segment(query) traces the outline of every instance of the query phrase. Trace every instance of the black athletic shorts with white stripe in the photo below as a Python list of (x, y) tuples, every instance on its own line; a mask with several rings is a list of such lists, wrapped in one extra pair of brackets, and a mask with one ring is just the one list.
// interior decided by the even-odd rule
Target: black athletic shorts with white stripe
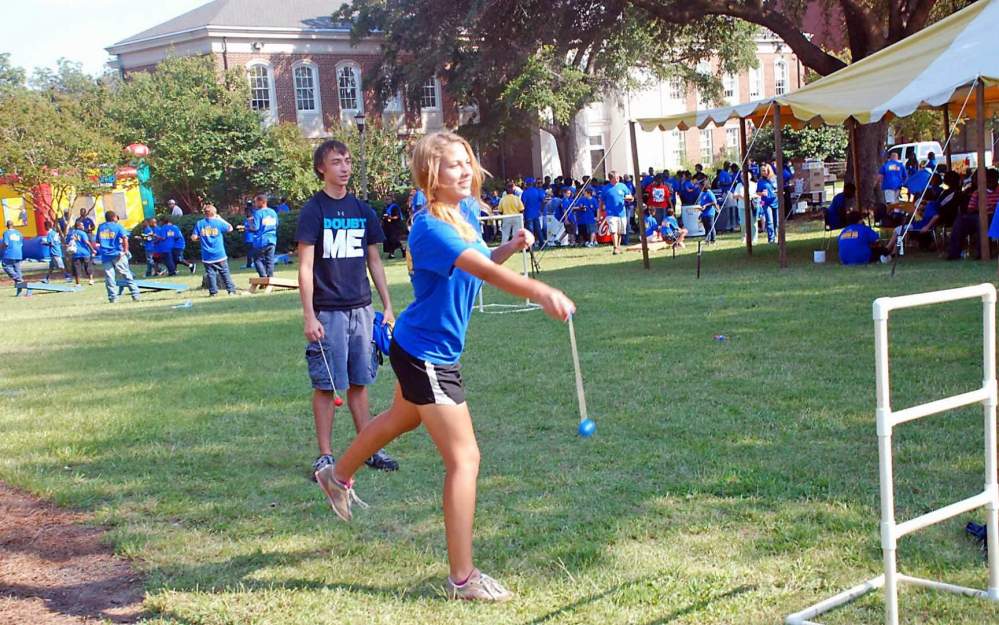
[(460, 371), (461, 367), (460, 363), (449, 365), (438, 365), (413, 357), (393, 340), (390, 345), (389, 356), (392, 368), (399, 383), (404, 399), (416, 405), (458, 405), (465, 402), (465, 392)]

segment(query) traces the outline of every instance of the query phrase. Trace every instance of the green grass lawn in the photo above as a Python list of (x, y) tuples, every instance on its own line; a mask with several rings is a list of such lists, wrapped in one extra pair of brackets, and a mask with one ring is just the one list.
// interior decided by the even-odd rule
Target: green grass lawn
[[(994, 280), (995, 264), (941, 261), (928, 254), (907, 256), (893, 279), (882, 265), (857, 268), (811, 264), (824, 235), (793, 221), (790, 270), (778, 271), (774, 246), (760, 245), (749, 259), (733, 234), (705, 253), (702, 278), (695, 281), (692, 247), (674, 258), (659, 251), (645, 272), (636, 253), (613, 257), (609, 249), (556, 251), (543, 256), (543, 277), (577, 301), (576, 327), (589, 407), (599, 432), (587, 441), (573, 435), (578, 418), (567, 329), (536, 312), (473, 317), (463, 369), (483, 457), (476, 531), (477, 563), (519, 594), (513, 603), (500, 606), (457, 604), (441, 600), (446, 563), (441, 512), (442, 465), (428, 435), (417, 430), (388, 448), (403, 464), (399, 473), (359, 473), (357, 490), (372, 507), (358, 512), (351, 526), (338, 521), (305, 473), (315, 454), (298, 295), (207, 299), (207, 292), (146, 296), (141, 303), (106, 304), (101, 285), (73, 294), (14, 299), (6, 288), (0, 306), (0, 479), (66, 505), (92, 511), (110, 530), (110, 541), (145, 574), (151, 623), (176, 625), (364, 623), (419, 624), (769, 624), (880, 572), (877, 452), (874, 416), (872, 299)], [(967, 302), (899, 312), (892, 321), (892, 380), (898, 408), (980, 386), (980, 304)], [(898, 518), (903, 520), (977, 492), (983, 484), (981, 409), (968, 409), (901, 426), (895, 441)], [(977, 588), (986, 585), (984, 559), (962, 532), (972, 513), (902, 540), (902, 570)], [(903, 623), (973, 625), (999, 621), (999, 605), (907, 588), (902, 593)], [(830, 625), (882, 622), (882, 601), (877, 593), (824, 619)], [(397, 311), (412, 297), (403, 264), (393, 260), (388, 272)], [(387, 366), (372, 391), (374, 411), (386, 408), (394, 380)], [(341, 451), (353, 432), (346, 410), (338, 411), (334, 450)], [(486, 302), (513, 302), (487, 286)], [(190, 310), (170, 308), (192, 298)]]

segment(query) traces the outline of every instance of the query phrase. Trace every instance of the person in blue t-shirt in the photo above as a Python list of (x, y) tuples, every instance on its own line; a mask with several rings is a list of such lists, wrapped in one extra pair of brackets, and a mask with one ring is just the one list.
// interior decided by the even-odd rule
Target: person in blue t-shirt
[(898, 201), (899, 192), (907, 176), (904, 163), (899, 160), (899, 153), (896, 151), (891, 151), (889, 158), (881, 167), (878, 174), (878, 183), (882, 188), (885, 204), (892, 204)]
[(184, 252), (186, 245), (182, 231), (177, 225), (172, 223), (172, 218), (166, 215), (163, 219), (163, 224), (162, 229), (164, 240), (162, 248), (164, 259), (166, 263), (169, 276), (176, 276), (176, 268), (178, 264), (186, 266), (191, 274), (195, 273), (196, 268), (195, 264), (184, 259)]
[(146, 259), (146, 266), (145, 277), (150, 277), (158, 274), (161, 270), (159, 266), (159, 261), (161, 257), (159, 252), (158, 227), (157, 219), (154, 217), (146, 220), (141, 236)]
[[(410, 192), (409, 202), (410, 214), (409, 218), (410, 224), (418, 213), (426, 209), (427, 205), (427, 198), (421, 189), (412, 189)], [(499, 201), (498, 199), (496, 204), (498, 207)]]
[(525, 227), (533, 233), (538, 246), (543, 240), (543, 232), (542, 215), (544, 208), (546, 194), (542, 187), (543, 183), (540, 179), (536, 182), (534, 178), (527, 178), (524, 183), (528, 186), (521, 195), (521, 201), (524, 206), (523, 218)]
[(615, 171), (611, 171), (608, 176), (608, 184), (602, 191), (600, 196), (601, 206), (605, 213), (607, 223), (613, 242), (613, 255), (621, 254), (621, 241), (626, 231), (627, 226), (626, 207), (626, 202), (634, 199), (629, 190), (619, 179)]
[(91, 215), (94, 211), (94, 205), (89, 208), (79, 208), (79, 220), (81, 223), (82, 228), (87, 234), (91, 241), (95, 241), (96, 224)]
[(577, 241), (585, 247), (596, 247), (595, 237), (596, 235), (596, 215), (598, 207), (598, 203), (594, 196), (594, 192), (591, 186), (587, 186), (584, 191), (583, 195), (578, 201), (574, 209), (575, 219), (577, 231)]
[(76, 286), (80, 286), (80, 274), (86, 275), (89, 285), (93, 285), (92, 258), (96, 253), (96, 247), (85, 230), (81, 219), (77, 219), (67, 238), (66, 244), (67, 253), (72, 254), (72, 272)]
[(930, 169), (932, 172), (936, 172), (937, 166), (937, 162), (935, 153), (931, 151), (927, 154), (926, 168)]
[(709, 244), (714, 244), (716, 240), (715, 218), (719, 208), (716, 196), (709, 186), (708, 179), (701, 180), (701, 190), (698, 202), (700, 207), (700, 218), (705, 231), (705, 241)]
[[(312, 476), (332, 463), (332, 436), (337, 390), (346, 390), (347, 401), (356, 429), (360, 432), (370, 421), (368, 386), (375, 382), (378, 367), (370, 348), (375, 319), (369, 275), (382, 301), (384, 322), (390, 327), (396, 323), (379, 248), (385, 239), (375, 210), (346, 190), (354, 168), (349, 148), (339, 141), (328, 140), (318, 146), (313, 155), (314, 172), (324, 186), (302, 206), (295, 237), (298, 244), (300, 297), (303, 311), (304, 333), (307, 343), (305, 355), (312, 388), (312, 406), (319, 453), (312, 466)], [(398, 469), (398, 463), (381, 449), (375, 449), (365, 459), (372, 468), (390, 471)]]
[(287, 198), (281, 197), (279, 203), (275, 208), (275, 212), (279, 213), (287, 213), (291, 211), (290, 207), (287, 203)]
[(838, 239), (838, 250), (840, 262), (845, 265), (866, 264), (886, 253), (885, 249), (879, 245), (879, 234), (863, 223), (861, 214), (855, 211), (848, 214), (847, 219), (847, 225), (840, 233)]
[(562, 190), (562, 196), (557, 215), (559, 221), (563, 224), (567, 238), (567, 244), (571, 246), (577, 244), (577, 227), (575, 209), (577, 204), (573, 187), (569, 186), (565, 186)]
[(255, 196), (254, 201), (255, 209), (253, 215), (252, 230), (254, 234), (253, 247), (254, 265), (259, 277), (274, 277), (274, 260), (277, 241), (278, 214), (267, 205), (267, 195), (260, 193)]
[(223, 218), (218, 215), (216, 207), (207, 203), (202, 209), (205, 217), (197, 222), (191, 234), (191, 240), (200, 244), (202, 264), (207, 281), (210, 297), (216, 296), (218, 292), (218, 283), (221, 282), (230, 296), (238, 293), (230, 273), (224, 239), (224, 235), (233, 231), (233, 226)]
[(51, 221), (47, 219), (44, 222), (44, 227), (47, 231), (42, 243), (46, 250), (49, 258), (49, 265), (44, 282), (48, 283), (54, 269), (58, 269), (62, 271), (65, 282), (70, 282), (72, 278), (70, 274), (67, 270), (63, 255), (63, 248), (62, 239), (58, 230), (55, 229)]
[(656, 241), (660, 238), (658, 233), (659, 225), (655, 217), (651, 212), (650, 209), (646, 209), (643, 221), (643, 225), (646, 239), (652, 241)]
[(670, 206), (666, 211), (666, 215), (660, 225), (660, 235), (663, 241), (672, 244), (673, 247), (685, 247), (684, 240), (688, 232), (686, 228), (681, 227), (676, 219), (674, 209)]
[(467, 140), (451, 132), (426, 134), (415, 146), (412, 159), (413, 178), (431, 200), (428, 209), (414, 219), (409, 250), (414, 299), (396, 322), (389, 358), (397, 379), (393, 404), (363, 429), (340, 459), (318, 471), (318, 480), (337, 515), (350, 521), (352, 501), (358, 501), (353, 489), (353, 475), (372, 452), (421, 424), (426, 428), (445, 464), (444, 519), (450, 572), (447, 582), (448, 598), (491, 602), (509, 600), (513, 595), (498, 582), (475, 568), (472, 556), (473, 525), (479, 452), (461, 375), (459, 362), (477, 293), (485, 281), (513, 295), (536, 301), (551, 318), (564, 322), (576, 311), (573, 302), (561, 292), (502, 266), (513, 253), (527, 249), (533, 242), (533, 234), (521, 227), (511, 240), (490, 252), (479, 235), (477, 204), (483, 173)]
[(118, 284), (117, 275), (121, 276), (130, 292), (133, 301), (140, 301), (140, 292), (129, 266), (129, 232), (119, 222), (119, 217), (115, 211), (105, 211), (105, 222), (98, 226), (96, 233), (97, 244), (105, 275), (105, 284), (109, 302), (116, 303), (118, 298)]
[(14, 284), (16, 291), (15, 296), (20, 296), (23, 290), (28, 297), (32, 294), (27, 289), (27, 285), (23, 278), (20, 267), (23, 257), (22, 247), (23, 243), (23, 235), (15, 229), (13, 220), (7, 220), (5, 231), (2, 238), (2, 259), (0, 259), (0, 265), (5, 273), (10, 277)]
[(856, 188), (853, 182), (844, 183), (843, 191), (835, 195), (827, 209), (825, 215), (825, 225), (830, 230), (836, 230), (846, 226), (846, 214), (851, 211), (856, 193)]
[(769, 165), (765, 163), (760, 166), (760, 173), (757, 183), (756, 193), (760, 199), (760, 210), (764, 218), (767, 235), (768, 243), (774, 243), (777, 237), (778, 223), (781, 218), (779, 205), (773, 171)]

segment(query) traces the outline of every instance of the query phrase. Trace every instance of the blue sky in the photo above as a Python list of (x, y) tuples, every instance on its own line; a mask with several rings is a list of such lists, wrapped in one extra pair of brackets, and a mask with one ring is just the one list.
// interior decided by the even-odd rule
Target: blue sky
[(4, 0), (4, 26), (0, 41), (0, 52), (10, 52), (13, 64), (25, 68), (30, 75), (34, 68), (52, 66), (62, 57), (82, 62), (85, 70), (91, 73), (101, 72), (108, 57), (104, 48), (118, 41), (206, 3), (206, 0)]

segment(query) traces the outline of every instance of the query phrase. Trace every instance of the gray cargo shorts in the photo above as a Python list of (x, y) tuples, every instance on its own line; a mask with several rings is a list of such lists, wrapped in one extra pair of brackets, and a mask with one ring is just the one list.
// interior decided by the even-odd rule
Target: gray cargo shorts
[(310, 378), (314, 389), (327, 391), (348, 389), (348, 385), (371, 385), (376, 379), (378, 364), (374, 354), (372, 338), (374, 314), (372, 305), (360, 308), (335, 311), (318, 311), (317, 316), (324, 329), (321, 351), (319, 342), (308, 343), (306, 347), (306, 359)]

